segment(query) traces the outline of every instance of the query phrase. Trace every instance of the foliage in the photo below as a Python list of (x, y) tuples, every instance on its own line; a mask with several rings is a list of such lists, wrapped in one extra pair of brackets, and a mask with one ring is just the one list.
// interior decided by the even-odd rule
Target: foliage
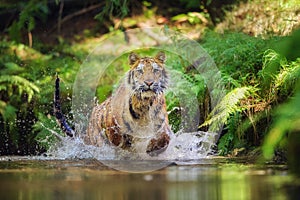
[(294, 61), (298, 58), (300, 57), (300, 47), (298, 44), (298, 43), (300, 40), (300, 28), (298, 27), (292, 34), (288, 36), (277, 44), (273, 46), (273, 49), (280, 54), (284, 56), (290, 61)]
[[(215, 124), (213, 127), (217, 126), (217, 123), (225, 124), (224, 134), (219, 141), (219, 152), (226, 155), (231, 149), (247, 141), (248, 144), (258, 144), (261, 139), (268, 130), (270, 125), (273, 111), (276, 107), (287, 100), (295, 91), (295, 83), (300, 75), (299, 66), (299, 61), (289, 62), (286, 58), (270, 48), (273, 48), (272, 41), (278, 41), (277, 37), (267, 40), (259, 39), (236, 33), (223, 35), (222, 37), (213, 33), (208, 33), (203, 41), (203, 45), (215, 59), (217, 65), (222, 72), (224, 81), (230, 91), (214, 109), (207, 120), (202, 126)], [(282, 137), (278, 137), (276, 141), (280, 141)], [(214, 45), (214, 49), (210, 47)], [(277, 142), (271, 144), (278, 144)]]
[[(274, 153), (277, 147), (284, 141), (285, 141), (285, 136), (289, 133), (293, 132), (294, 131), (299, 131), (300, 117), (300, 91), (299, 82), (297, 91), (293, 97), (286, 103), (280, 106), (276, 109), (275, 116), (276, 116), (274, 124), (268, 134), (264, 140), (264, 143), (262, 147), (263, 153), (264, 158), (269, 159), (271, 159), (274, 155)], [(299, 67), (300, 69), (300, 64)]]
[(225, 96), (221, 101), (221, 102), (217, 104), (215, 108), (213, 109), (208, 118), (200, 127), (206, 126), (210, 126), (211, 130), (213, 131), (217, 131), (220, 125), (224, 124), (227, 125), (228, 121), (227, 121), (230, 117), (232, 115), (236, 113), (237, 112), (242, 112), (245, 108), (239, 104), (241, 100), (249, 97), (252, 91), (255, 91), (255, 88), (251, 87), (242, 87), (240, 88), (236, 88), (231, 91), (225, 95)]
[(262, 79), (261, 83), (262, 87), (270, 92), (266, 100), (273, 102), (282, 101), (294, 93), (296, 80), (300, 77), (299, 59), (293, 62), (288, 62), (286, 58), (273, 50), (267, 50), (263, 58), (263, 68), (259, 73)]
[(234, 144), (234, 140), (235, 136), (234, 135), (234, 131), (229, 131), (229, 132), (220, 138), (218, 142), (218, 154), (221, 155), (228, 155), (233, 148)]
[[(74, 79), (76, 70), (80, 63), (73, 59), (75, 57), (69, 52), (69, 56), (55, 56), (58, 54), (54, 49), (48, 55), (44, 55), (37, 51), (22, 44), (16, 44), (12, 42), (2, 42), (0, 48), (1, 53), (0, 58), (0, 122), (1, 129), (0, 130), (1, 141), (0, 146), (0, 154), (34, 154), (46, 147), (43, 143), (37, 143), (37, 137), (41, 142), (41, 138), (46, 134), (40, 129), (36, 128), (37, 123), (43, 123), (49, 125), (47, 116), (52, 113), (52, 110), (53, 86), (55, 72), (59, 72), (63, 81), (62, 86), (64, 87), (69, 84), (68, 82)], [(66, 100), (69, 92), (70, 94), (70, 89), (63, 89), (62, 95)], [(63, 110), (71, 108), (67, 101)], [(51, 128), (51, 126), (46, 127)]]
[[(266, 38), (277, 35), (285, 36), (290, 34), (300, 25), (299, 16), (299, 11), (300, 7), (299, 0), (254, 0), (250, 1), (240, 1), (238, 6), (234, 7), (233, 10), (227, 11), (226, 14), (225, 20), (220, 23), (216, 26), (216, 31), (221, 33), (227, 30), (238, 32), (242, 32), (254, 36), (262, 36)], [(294, 52), (295, 50), (291, 51)]]
[(180, 0), (181, 6), (186, 8), (192, 10), (192, 11), (199, 10), (203, 13), (205, 13), (210, 20), (215, 24), (223, 20), (226, 13), (224, 12), (231, 10), (233, 6), (239, 3), (244, 1), (242, 0), (238, 0), (234, 1), (230, 0), (222, 0), (224, 1), (216, 0)]
[[(3, 131), (8, 133), (17, 132), (18, 114), (18, 107), (22, 109), (24, 102), (22, 101), (27, 101), (29, 104), (32, 100), (33, 96), (39, 93), (39, 89), (36, 85), (29, 81), (19, 76), (13, 75), (0, 75), (0, 113), (2, 117), (3, 121)], [(17, 145), (19, 138), (17, 135), (11, 135), (11, 139), (13, 143)], [(20, 106), (20, 101), (22, 103)]]
[(207, 50), (209, 54), (214, 60), (216, 64), (226, 78), (230, 78), (232, 80), (228, 80), (229, 87), (237, 87), (244, 83), (248, 83), (253, 76), (261, 69), (262, 65), (262, 57), (265, 51), (270, 48), (272, 44), (276, 42), (279, 39), (274, 38), (267, 40), (261, 38), (257, 38), (246, 35), (242, 33), (231, 32), (224, 34), (218, 34), (211, 31), (207, 31), (203, 38), (201, 42), (202, 46)]
[(248, 143), (251, 143), (256, 135), (255, 131), (250, 131), (251, 128), (255, 127), (255, 122), (253, 116), (254, 112), (258, 112), (254, 109), (263, 103), (260, 102), (261, 98), (259, 95), (259, 79), (257, 75), (262, 66), (262, 57), (264, 53), (276, 38), (271, 40), (264, 40), (260, 38), (254, 38), (241, 33), (227, 33), (222, 35), (209, 31), (205, 35), (201, 41), (202, 45), (212, 57), (222, 74), (224, 85), (229, 92), (220, 102), (211, 113), (206, 121), (202, 126), (210, 124), (216, 129), (220, 124), (224, 123), (225, 125), (222, 136), (219, 141), (219, 153), (226, 154), (234, 147), (242, 143), (247, 139)]
[(18, 95), (20, 96), (25, 93), (27, 97), (27, 101), (30, 102), (35, 94), (39, 92), (39, 88), (34, 84), (27, 80), (19, 76), (13, 75), (1, 75), (0, 78), (0, 91), (3, 90), (7, 91), (7, 95), (10, 96), (12, 96), (14, 92), (19, 94)]
[(47, 16), (49, 12), (47, 4), (47, 0), (41, 0), (43, 1), (37, 0), (29, 0), (31, 1), (19, 3), (21, 4), (18, 5), (21, 6), (20, 11), (19, 18), (13, 22), (9, 29), (9, 34), (11, 38), (15, 41), (20, 42), (21, 38), (21, 31), (25, 29), (28, 33), (30, 32), (35, 28), (36, 24), (36, 17), (40, 20), (45, 21)]
[(203, 23), (203, 24), (207, 24), (208, 22), (207, 18), (202, 13), (196, 12), (189, 12), (186, 14), (179, 14), (171, 18), (171, 20), (176, 22), (179, 23), (187, 21), (188, 22), (193, 25)]
[(109, 16), (111, 18), (113, 17), (111, 16), (118, 17), (122, 18), (129, 14), (128, 3), (130, 1), (126, 0), (116, 0), (110, 1), (112, 0), (106, 0), (106, 6), (105, 4), (103, 11), (98, 14), (94, 17), (100, 21), (102, 21), (104, 20), (105, 16)]
[(40, 113), (38, 113), (38, 122), (34, 124), (33, 129), (33, 131), (37, 133), (34, 139), (35, 139), (42, 148), (47, 149), (56, 142), (58, 141), (58, 136), (56, 135), (60, 135), (63, 136), (63, 135), (62, 131), (58, 128), (55, 117), (53, 116), (47, 115), (46, 117), (44, 114)]
[[(273, 88), (274, 98), (278, 99), (279, 98), (283, 103), (278, 106), (275, 110), (274, 114), (275, 118), (274, 122), (264, 141), (262, 148), (263, 152), (263, 156), (267, 159), (272, 158), (277, 147), (282, 144), (286, 144), (282, 141), (286, 141), (286, 136), (294, 132), (299, 133), (300, 105), (299, 107), (300, 97), (300, 84), (299, 80), (300, 74), (300, 56), (299, 52), (290, 53), (290, 50), (293, 49), (295, 43), (299, 43), (300, 39), (300, 30), (296, 30), (291, 36), (286, 38), (278, 45), (276, 49), (280, 50), (281, 54), (272, 51), (272, 53), (278, 55), (272, 56), (273, 60), (279, 57), (282, 59), (277, 59), (277, 63), (279, 63), (280, 67), (277, 74), (274, 74), (273, 82), (271, 84), (271, 88)], [(300, 141), (288, 141), (296, 144)], [(282, 99), (285, 95), (287, 101), (283, 101)], [(298, 155), (296, 155), (290, 155), (294, 157)], [(287, 144), (289, 147), (291, 144)]]
[[(54, 8), (48, 6), (51, 2), (47, 0), (30, 0), (28, 1), (20, 1), (16, 3), (10, 3), (15, 7), (13, 8), (19, 12), (18, 17), (15, 17), (8, 28), (8, 32), (11, 40), (15, 41), (19, 43), (22, 41), (22, 37), (24, 33), (27, 35), (30, 47), (32, 44), (32, 31), (40, 24), (45, 23), (48, 18), (55, 13), (60, 11), (58, 6), (61, 1), (55, 0), (55, 4)], [(96, 13), (94, 18), (102, 22), (108, 17), (110, 19), (114, 17), (118, 17), (122, 18), (128, 15), (129, 11), (128, 5), (130, 0), (115, 0), (111, 1), (107, 0), (105, 2), (105, 6), (103, 6), (101, 11), (97, 15)], [(80, 3), (76, 2), (75, 7), (71, 10), (78, 9), (83, 9), (77, 6)], [(86, 3), (82, 3), (82, 8), (88, 4)], [(6, 6), (8, 7), (11, 5), (9, 4)], [(92, 1), (88, 3), (93, 3)], [(60, 26), (60, 24), (57, 25)]]
[[(205, 100), (205, 96), (206, 86), (203, 77), (199, 74), (185, 73), (180, 70), (175, 69), (179, 66), (171, 65), (173, 69), (170, 69), (170, 73), (172, 77), (172, 90), (168, 90), (166, 94), (167, 105), (167, 109), (169, 112), (169, 119), (172, 129), (175, 133), (180, 130), (187, 130), (191, 129), (192, 120), (194, 120), (189, 117), (196, 116), (197, 111), (195, 105), (195, 101), (199, 101), (197, 102), (202, 105)], [(188, 110), (188, 114), (183, 110)], [(175, 59), (173, 58), (170, 60), (175, 61)], [(183, 119), (185, 122), (186, 124), (183, 123)], [(174, 63), (180, 63), (179, 61)]]

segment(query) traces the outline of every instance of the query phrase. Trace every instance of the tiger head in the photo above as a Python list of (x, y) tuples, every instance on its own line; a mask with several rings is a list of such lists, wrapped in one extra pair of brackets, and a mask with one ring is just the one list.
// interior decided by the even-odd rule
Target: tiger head
[(152, 97), (158, 94), (163, 93), (167, 86), (167, 82), (168, 80), (166, 71), (164, 65), (166, 57), (164, 52), (159, 52), (154, 58), (150, 57), (146, 57), (140, 58), (137, 54), (132, 52), (129, 56), (129, 63), (131, 68), (128, 74), (128, 82), (131, 87), (136, 95), (147, 98), (148, 97)]

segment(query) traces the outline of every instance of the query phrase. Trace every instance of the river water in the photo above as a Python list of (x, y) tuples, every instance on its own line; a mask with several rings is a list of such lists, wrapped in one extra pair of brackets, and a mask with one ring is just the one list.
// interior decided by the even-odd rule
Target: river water
[[(273, 200), (300, 199), (299, 186), (299, 182), (289, 174), (285, 165), (257, 165), (244, 160), (230, 160), (222, 158), (206, 158), (182, 162), (172, 163), (161, 169), (149, 172), (137, 173), (132, 173), (116, 170), (108, 167), (95, 159), (64, 159), (60, 160), (42, 157), (0, 157), (0, 199), (17, 199), (21, 200), (26, 199), (41, 199), (45, 200), (49, 199), (104, 199), (108, 200), (113, 199), (121, 200), (160, 199), (170, 199), (174, 200), (178, 199), (225, 200), (251, 200)], [(129, 161), (118, 161), (121, 162), (131, 162)]]

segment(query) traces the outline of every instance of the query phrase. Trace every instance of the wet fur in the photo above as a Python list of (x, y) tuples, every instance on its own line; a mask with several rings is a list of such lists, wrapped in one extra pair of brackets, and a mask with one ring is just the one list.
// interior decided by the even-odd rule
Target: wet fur
[[(127, 72), (126, 77), (121, 83), (114, 95), (109, 98), (101, 104), (96, 104), (92, 112), (87, 132), (84, 138), (85, 143), (96, 146), (100, 146), (105, 142), (129, 150), (134, 151), (134, 144), (139, 135), (148, 135), (150, 137), (146, 150), (147, 153), (152, 156), (160, 153), (166, 149), (169, 143), (170, 139), (171, 130), (168, 123), (168, 118), (164, 93), (167, 86), (167, 74), (164, 67), (165, 55), (163, 52), (159, 52), (154, 58), (146, 57), (141, 58), (136, 54), (132, 52), (129, 56), (129, 62), (131, 69)], [(68, 134), (69, 129), (64, 127), (65, 120), (62, 116), (60, 106), (55, 105), (56, 115), (63, 130)]]

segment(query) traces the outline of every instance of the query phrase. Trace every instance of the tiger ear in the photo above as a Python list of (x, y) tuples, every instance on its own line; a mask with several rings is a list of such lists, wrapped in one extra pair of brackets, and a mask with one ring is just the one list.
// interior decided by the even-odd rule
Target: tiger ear
[(132, 52), (131, 52), (129, 56), (129, 64), (132, 65), (136, 63), (140, 58), (136, 53)]
[(164, 52), (160, 51), (160, 53), (159, 51), (155, 57), (155, 59), (159, 61), (160, 63), (164, 64), (166, 60), (166, 56)]

